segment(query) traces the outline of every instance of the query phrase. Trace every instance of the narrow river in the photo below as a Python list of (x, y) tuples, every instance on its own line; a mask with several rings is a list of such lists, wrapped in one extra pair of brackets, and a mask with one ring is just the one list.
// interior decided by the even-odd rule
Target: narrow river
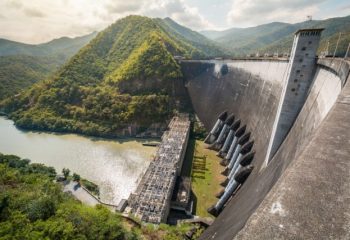
[(0, 117), (0, 152), (6, 154), (12, 154), (29, 159), (33, 162), (42, 163), (48, 166), (53, 166), (59, 174), (64, 167), (71, 169), (71, 173), (75, 172), (79, 174), (83, 177), (99, 185), (101, 200), (108, 203), (117, 204), (123, 198), (127, 198), (132, 191), (137, 187), (137, 181), (141, 175), (146, 169), (157, 148), (151, 147), (146, 147), (142, 145), (143, 140), (127, 140), (118, 141), (101, 139), (97, 139), (81, 136), (74, 134), (64, 134), (44, 133), (18, 130), (14, 125), (13, 121), (9, 120), (4, 117)]

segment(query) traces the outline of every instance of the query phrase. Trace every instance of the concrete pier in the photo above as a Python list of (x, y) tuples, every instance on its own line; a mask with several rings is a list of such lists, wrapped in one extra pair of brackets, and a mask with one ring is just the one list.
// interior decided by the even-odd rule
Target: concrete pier
[(189, 136), (190, 126), (189, 116), (186, 114), (180, 114), (172, 119), (168, 127), (170, 129), (163, 134), (162, 141), (158, 149), (155, 157), (144, 174), (135, 193), (130, 195), (129, 200), (130, 206), (134, 215), (143, 221), (157, 224), (166, 222), (169, 212), (171, 199), (177, 177), (180, 173), (185, 154)]

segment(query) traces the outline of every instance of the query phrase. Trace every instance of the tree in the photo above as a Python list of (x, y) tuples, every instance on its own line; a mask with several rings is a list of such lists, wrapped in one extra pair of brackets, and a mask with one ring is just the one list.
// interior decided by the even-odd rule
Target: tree
[(63, 168), (62, 171), (63, 174), (66, 179), (69, 175), (70, 173), (70, 170), (67, 168)]
[(79, 182), (81, 178), (79, 174), (73, 173), (73, 180)]
[(33, 222), (39, 219), (45, 220), (54, 215), (56, 210), (56, 207), (54, 201), (49, 197), (44, 196), (46, 197), (41, 197), (37, 199), (33, 199), (28, 205), (26, 211), (29, 219)]

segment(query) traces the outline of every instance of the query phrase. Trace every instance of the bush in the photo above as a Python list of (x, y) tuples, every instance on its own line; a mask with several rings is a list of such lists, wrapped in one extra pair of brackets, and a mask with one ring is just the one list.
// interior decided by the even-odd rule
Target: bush
[(32, 222), (41, 219), (41, 220), (45, 220), (54, 215), (56, 210), (56, 207), (54, 201), (48, 197), (40, 197), (42, 198), (32, 200), (28, 205), (26, 211), (28, 215), (28, 217)]
[(81, 179), (80, 183), (88, 190), (94, 194), (94, 195), (99, 196), (99, 194), (100, 194), (98, 185), (96, 185), (96, 184), (85, 179)]
[(70, 173), (70, 170), (68, 168), (64, 168), (63, 167), (62, 172), (65, 178), (69, 178), (68, 177)]
[(75, 173), (73, 173), (73, 181), (75, 181), (79, 182), (81, 178), (80, 175), (79, 175)]

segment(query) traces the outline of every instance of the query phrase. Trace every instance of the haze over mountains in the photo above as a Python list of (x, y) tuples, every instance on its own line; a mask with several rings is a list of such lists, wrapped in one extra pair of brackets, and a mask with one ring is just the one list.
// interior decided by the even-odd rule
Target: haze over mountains
[(324, 50), (328, 41), (330, 41), (329, 51), (333, 53), (340, 32), (344, 33), (343, 34), (340, 41), (337, 53), (338, 56), (344, 56), (349, 42), (350, 42), (350, 16), (345, 17), (333, 18), (323, 20), (313, 20), (294, 24), (275, 22), (248, 28), (234, 28), (222, 31), (202, 31), (201, 33), (205, 36), (215, 41), (230, 50), (234, 56), (244, 56), (247, 54), (259, 52), (262, 53), (268, 52), (273, 53), (277, 51), (282, 52), (289, 52), (291, 48), (293, 39), (293, 33), (302, 28), (325, 28), (322, 34), (322, 38), (320, 46), (320, 50)]
[(19, 55), (41, 56), (58, 55), (69, 56), (73, 55), (83, 46), (87, 43), (93, 38), (97, 35), (97, 32), (93, 32), (83, 36), (72, 38), (67, 37), (63, 37), (49, 41), (50, 42), (39, 44), (27, 44), (9, 40), (3, 39), (0, 38), (0, 56)]
[[(332, 53), (340, 31), (344, 33), (336, 53), (341, 56), (345, 53), (350, 35), (350, 16), (319, 21), (310, 21), (294, 24), (276, 22), (255, 27), (242, 29), (235, 28), (224, 31), (211, 31), (201, 32), (209, 38), (178, 24), (169, 18), (162, 19), (137, 16), (130, 16), (119, 20), (98, 34), (94, 33), (76, 39), (62, 38), (38, 45), (23, 44), (5, 40), (0, 40), (0, 56), (0, 66), (0, 100), (10, 96), (38, 81), (33, 87), (23, 92), (18, 96), (3, 101), (2, 105), (19, 126), (35, 129), (74, 132), (105, 136), (115, 136), (122, 129), (131, 125), (142, 128), (147, 127), (156, 122), (163, 122), (175, 111), (174, 84), (183, 77), (179, 66), (175, 59), (175, 55), (191, 59), (201, 59), (219, 57), (244, 56), (248, 53), (263, 52), (289, 52), (292, 43), (293, 33), (299, 28), (325, 28), (320, 49), (323, 49), (329, 39)], [(53, 74), (51, 74), (66, 62), (64, 66)]]

